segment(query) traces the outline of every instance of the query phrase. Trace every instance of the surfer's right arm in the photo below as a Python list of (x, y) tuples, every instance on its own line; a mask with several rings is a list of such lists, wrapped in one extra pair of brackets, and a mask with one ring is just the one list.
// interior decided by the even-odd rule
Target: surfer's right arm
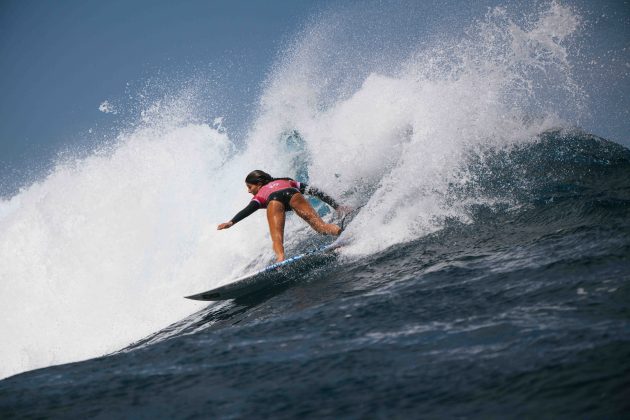
[(228, 222), (219, 224), (216, 230), (221, 230), (226, 229), (232, 226), (238, 222), (252, 214), (260, 208), (260, 204), (257, 200), (252, 200), (244, 209), (239, 212)]
[(325, 203), (334, 209), (337, 210), (340, 206), (334, 199), (327, 194), (321, 190), (311, 185), (308, 185), (304, 183), (300, 183), (300, 187), (299, 189), (302, 194), (306, 194), (317, 198)]
[(300, 183), (300, 187), (299, 189), (301, 193), (316, 197), (334, 209), (338, 213), (343, 215), (347, 214), (352, 211), (352, 208), (344, 205), (341, 205), (330, 196), (318, 188), (304, 183)]

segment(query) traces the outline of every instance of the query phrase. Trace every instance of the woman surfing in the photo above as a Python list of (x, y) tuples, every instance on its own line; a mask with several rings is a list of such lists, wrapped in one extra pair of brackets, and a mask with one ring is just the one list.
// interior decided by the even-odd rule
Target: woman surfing
[(218, 225), (217, 229), (221, 230), (229, 228), (241, 220), (247, 217), (260, 208), (266, 208), (273, 249), (279, 263), (285, 259), (283, 242), (286, 211), (294, 210), (296, 214), (306, 221), (318, 233), (337, 236), (341, 233), (342, 228), (334, 224), (324, 222), (303, 194), (311, 195), (318, 198), (336, 210), (341, 210), (340, 206), (329, 196), (316, 188), (289, 178), (275, 178), (261, 170), (255, 170), (247, 175), (245, 181), (248, 192), (254, 196), (248, 205), (234, 216), (230, 221)]

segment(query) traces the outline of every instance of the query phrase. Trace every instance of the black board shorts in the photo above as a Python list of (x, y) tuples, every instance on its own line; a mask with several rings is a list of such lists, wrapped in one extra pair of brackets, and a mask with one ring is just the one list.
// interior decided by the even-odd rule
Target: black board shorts
[(291, 211), (292, 209), (289, 203), (293, 195), (300, 192), (295, 188), (287, 188), (280, 190), (276, 191), (270, 194), (268, 198), (268, 202), (275, 200), (281, 202), (284, 206), (286, 211)]

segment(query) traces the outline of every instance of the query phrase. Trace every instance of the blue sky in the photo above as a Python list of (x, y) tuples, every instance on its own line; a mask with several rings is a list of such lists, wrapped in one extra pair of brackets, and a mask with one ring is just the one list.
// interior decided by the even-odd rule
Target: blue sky
[[(104, 100), (113, 100), (137, 93), (152, 80), (169, 81), (176, 84), (198, 76), (214, 81), (218, 91), (214, 100), (224, 98), (220, 112), (238, 135), (256, 107), (262, 83), (284, 47), (315, 14), (328, 8), (345, 7), (352, 2), (315, 0), (236, 1), (218, 0), (151, 1), (147, 0), (66, 0), (60, 1), (0, 0), (0, 196), (4, 195), (44, 172), (58, 150), (86, 141), (87, 129), (112, 125), (113, 117), (98, 110)], [(615, 59), (616, 67), (612, 74), (591, 74), (583, 78), (595, 94), (592, 120), (585, 128), (629, 146), (628, 121), (630, 54), (630, 7), (628, 1), (609, 0), (600, 2), (575, 1), (589, 21), (589, 35), (584, 42), (586, 55), (600, 54), (604, 61)], [(423, 10), (433, 10), (435, 20), (456, 16), (466, 26), (475, 14), (483, 13), (488, 5), (507, 3), (485, 0), (472, 6), (466, 1), (427, 1), (418, 3), (403, 0), (371, 2), (403, 17), (410, 5), (423, 3)]]
[(240, 99), (232, 115), (243, 115), (254, 105), (261, 82), (276, 57), (276, 53), (304, 22), (306, 18), (327, 3), (323, 1), (306, 1), (276, 0), (272, 2), (256, 1), (155, 1), (137, 0), (79, 1), (75, 0), (53, 1), (18, 0), (0, 2), (0, 93), (0, 162), (3, 166), (1, 174), (23, 178), (25, 166), (32, 172), (38, 172), (55, 151), (65, 145), (80, 141), (85, 130), (99, 124), (107, 124), (111, 117), (99, 111), (99, 105), (105, 100), (123, 96), (152, 78), (181, 79), (202, 75), (221, 79), (221, 87)]

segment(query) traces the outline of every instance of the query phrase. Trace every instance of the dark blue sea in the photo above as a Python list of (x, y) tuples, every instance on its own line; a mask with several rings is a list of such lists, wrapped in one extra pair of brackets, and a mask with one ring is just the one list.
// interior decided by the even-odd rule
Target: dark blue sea
[(538, 418), (628, 418), (630, 403), (630, 150), (610, 141), (579, 131), (551, 131), (540, 134), (537, 140), (509, 149), (476, 151), (468, 157), (469, 181), (452, 187), (452, 200), (475, 193), (509, 199), (518, 205), (470, 204), (470, 221), (450, 220), (432, 234), (359, 258), (335, 258), (298, 272), (290, 282), (233, 301), (212, 302), (198, 312), (115, 353), (82, 361), (25, 372), (0, 381), (0, 413), (2, 418)]

